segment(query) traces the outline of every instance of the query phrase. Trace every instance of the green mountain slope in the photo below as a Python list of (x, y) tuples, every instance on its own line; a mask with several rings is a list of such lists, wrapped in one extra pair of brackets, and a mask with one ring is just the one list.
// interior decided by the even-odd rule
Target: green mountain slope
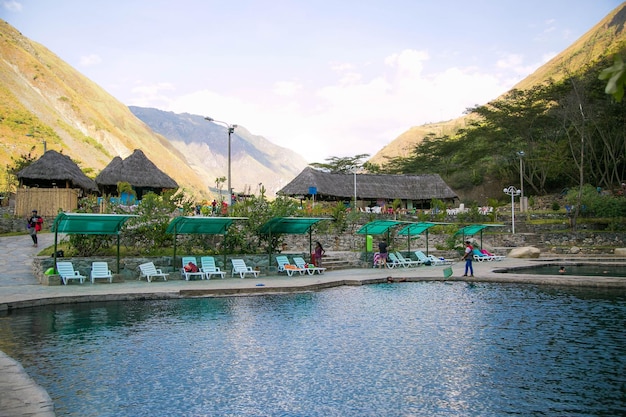
[[(141, 149), (147, 157), (191, 194), (200, 197), (210, 197), (209, 188), (213, 186), (215, 178), (226, 175), (225, 151), (220, 149), (212, 154), (213, 162), (186, 157), (197, 147), (205, 146), (201, 136), (197, 142), (192, 138), (182, 145), (180, 141), (171, 141), (153, 131), (148, 125), (137, 118), (127, 107), (41, 45), (26, 38), (5, 21), (0, 20), (0, 158), (3, 169), (14, 158), (27, 153), (35, 146), (34, 156), (42, 155), (44, 147), (67, 154), (93, 177), (116, 156), (126, 157), (136, 149)], [(241, 129), (237, 132), (241, 140), (252, 149), (265, 148), (264, 160), (260, 161), (254, 158), (254, 153), (237, 154), (232, 161), (245, 172), (248, 168), (254, 171), (250, 176), (241, 175), (233, 183), (235, 190), (241, 190), (248, 184), (265, 183), (270, 195), (284, 182), (290, 181), (307, 164), (302, 157), (250, 134)], [(280, 155), (293, 162), (277, 169), (271, 156)]]
[[(569, 75), (577, 73), (586, 66), (598, 61), (602, 58), (626, 50), (626, 33), (623, 28), (626, 23), (626, 3), (625, 2), (609, 14), (600, 22), (570, 46), (516, 85), (514, 89), (525, 90), (551, 79), (558, 81)], [(403, 133), (374, 155), (369, 161), (375, 164), (384, 165), (388, 158), (408, 156), (412, 151), (423, 139), (429, 135), (441, 136), (454, 134), (457, 130), (466, 126), (467, 122), (467, 115), (459, 118), (443, 122), (413, 127)]]

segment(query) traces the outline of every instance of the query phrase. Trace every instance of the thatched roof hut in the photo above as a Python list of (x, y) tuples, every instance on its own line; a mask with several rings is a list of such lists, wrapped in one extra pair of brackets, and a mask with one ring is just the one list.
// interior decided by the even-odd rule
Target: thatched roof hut
[(17, 177), (21, 186), (25, 187), (48, 188), (76, 188), (80, 189), (84, 192), (90, 192), (97, 191), (97, 186), (95, 182), (84, 174), (75, 162), (70, 159), (70, 157), (53, 150), (48, 150), (39, 159), (17, 173)]
[[(402, 200), (406, 207), (429, 207), (431, 200), (435, 198), (448, 202), (452, 202), (459, 197), (437, 174), (410, 175), (356, 174), (356, 194), (357, 200), (374, 201), (383, 200), (392, 201), (398, 199)], [(307, 167), (293, 180), (279, 191), (278, 194), (295, 197), (303, 197), (311, 194), (311, 187), (315, 187), (316, 191), (315, 200), (352, 200), (355, 195), (355, 174), (338, 174), (325, 172)]]
[(166, 189), (178, 189), (178, 183), (162, 171), (153, 163), (149, 160), (141, 150), (136, 149), (132, 154), (123, 160), (119, 157), (115, 157), (96, 177), (95, 181), (101, 191), (105, 194), (117, 194), (117, 184), (120, 182), (126, 182), (130, 184), (137, 194), (137, 198), (141, 199), (143, 194), (151, 191), (159, 194)]

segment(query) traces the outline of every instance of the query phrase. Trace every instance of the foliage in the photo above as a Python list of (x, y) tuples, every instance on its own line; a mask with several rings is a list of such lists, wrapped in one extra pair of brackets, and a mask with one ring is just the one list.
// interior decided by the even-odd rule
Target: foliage
[[(469, 190), (489, 184), (494, 193), (506, 185), (520, 186), (520, 173), (529, 194), (543, 195), (586, 182), (611, 190), (626, 177), (626, 131), (622, 128), (626, 123), (626, 104), (608, 99), (604, 91), (604, 83), (598, 79), (597, 74), (606, 61), (588, 66), (560, 81), (553, 81), (524, 90), (513, 90), (494, 101), (468, 110), (467, 127), (449, 136), (432, 134), (425, 137), (409, 156), (392, 158), (381, 168), (385, 173), (408, 174), (439, 174), (455, 190)], [(519, 159), (523, 151), (523, 160)]]
[[(586, 217), (594, 217), (617, 218), (626, 216), (626, 206), (624, 197), (618, 197), (598, 192), (597, 188), (587, 184), (582, 189), (580, 204), (580, 214)], [(578, 190), (570, 190), (566, 196), (566, 200), (570, 206), (576, 208), (578, 201)]]
[(136, 193), (131, 184), (127, 182), (118, 182), (117, 185), (117, 191), (119, 196), (120, 196), (125, 193), (129, 194), (130, 195), (136, 196)]
[(619, 55), (615, 55), (614, 62), (612, 66), (604, 69), (600, 72), (599, 77), (600, 80), (608, 80), (605, 89), (606, 94), (612, 95), (616, 101), (620, 102), (624, 95), (624, 85), (626, 85), (626, 67), (622, 59)]
[(327, 172), (336, 173), (341, 173), (345, 174), (354, 172), (364, 165), (362, 161), (370, 156), (369, 154), (359, 154), (352, 157), (330, 157), (325, 159), (326, 163), (320, 163), (314, 162), (309, 165)]

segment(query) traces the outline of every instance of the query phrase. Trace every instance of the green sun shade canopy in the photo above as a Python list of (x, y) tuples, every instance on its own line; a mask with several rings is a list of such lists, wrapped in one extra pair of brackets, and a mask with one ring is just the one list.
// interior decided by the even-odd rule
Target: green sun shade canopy
[(130, 218), (137, 217), (136, 215), (114, 214), (99, 214), (77, 213), (59, 213), (55, 219), (52, 228), (52, 232), (70, 234), (118, 234), (126, 221)]
[(480, 232), (485, 229), (491, 227), (502, 227), (505, 225), (501, 225), (497, 224), (495, 225), (479, 224), (475, 224), (477, 225), (472, 225), (466, 226), (458, 230), (455, 234), (456, 235), (462, 234), (465, 235), (473, 235)]
[(420, 234), (432, 227), (437, 225), (437, 223), (425, 222), (415, 223), (409, 224), (398, 231), (398, 235), (404, 235), (402, 236), (411, 235), (415, 235)]
[(282, 234), (306, 234), (314, 224), (324, 220), (331, 220), (331, 218), (319, 218), (297, 217), (277, 217), (271, 219), (260, 228), (260, 233), (269, 235)]
[(391, 228), (399, 224), (403, 223), (403, 222), (391, 220), (377, 220), (368, 223), (362, 226), (357, 232), (357, 234), (361, 234), (380, 235), (385, 234)]
[(181, 216), (173, 219), (169, 224), (166, 230), (166, 233), (173, 234), (225, 234), (230, 225), (236, 220), (245, 220), (245, 217), (213, 217), (191, 216)]

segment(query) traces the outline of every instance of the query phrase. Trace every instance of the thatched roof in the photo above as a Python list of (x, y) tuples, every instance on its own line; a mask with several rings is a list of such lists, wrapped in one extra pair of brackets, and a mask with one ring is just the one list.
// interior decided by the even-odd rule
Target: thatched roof
[(95, 180), (98, 185), (109, 186), (117, 186), (118, 182), (127, 182), (134, 187), (152, 188), (159, 189), (174, 189), (178, 188), (177, 182), (158, 168), (157, 166), (148, 159), (142, 151), (137, 149), (129, 156), (123, 160), (119, 157), (115, 157), (98, 175)]
[[(442, 179), (438, 174), (413, 175), (390, 175), (356, 174), (356, 189), (357, 199), (366, 200), (383, 199), (392, 200), (396, 199), (407, 200), (430, 200), (434, 198), (445, 200), (459, 198)], [(354, 174), (336, 174), (324, 172), (307, 167), (293, 180), (279, 191), (278, 194), (292, 196), (305, 196), (310, 194), (310, 187), (316, 187), (317, 194), (321, 199), (331, 197), (345, 199), (353, 199), (355, 193)]]
[(48, 188), (54, 186), (61, 188), (80, 188), (86, 191), (97, 191), (97, 186), (95, 182), (84, 174), (75, 162), (70, 159), (70, 157), (53, 150), (48, 150), (39, 159), (17, 173), (17, 176), (21, 184), (28, 186), (37, 186), (43, 188)]

